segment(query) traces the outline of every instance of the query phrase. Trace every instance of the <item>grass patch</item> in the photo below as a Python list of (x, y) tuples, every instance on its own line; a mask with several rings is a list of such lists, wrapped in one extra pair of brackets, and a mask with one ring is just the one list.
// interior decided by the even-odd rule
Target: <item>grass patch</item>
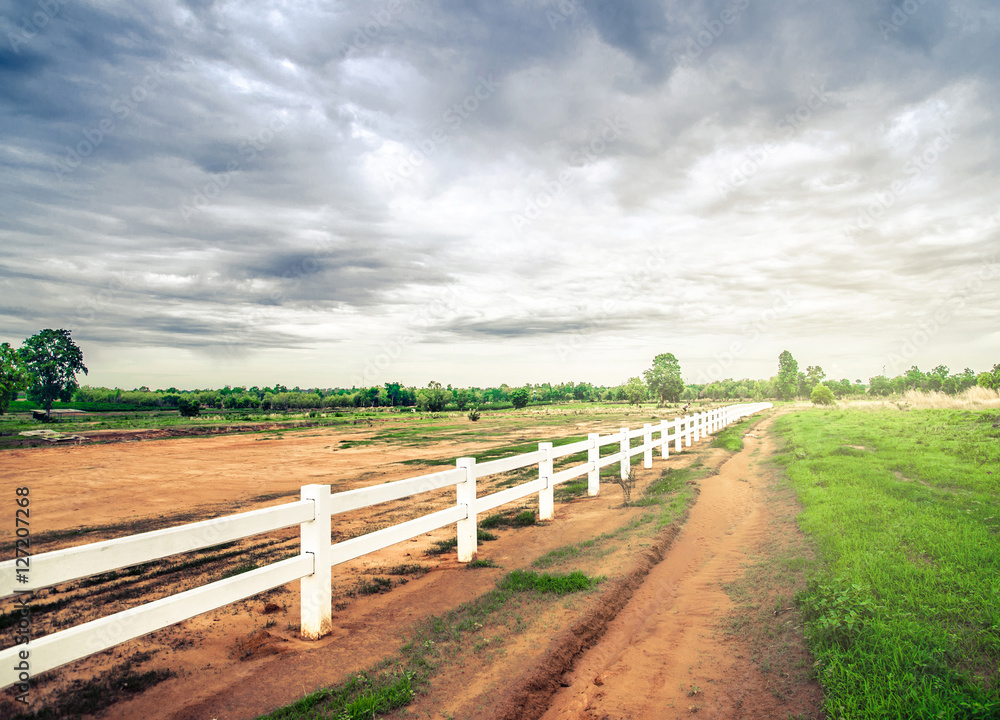
[[(458, 542), (457, 535), (444, 540), (434, 541), (431, 548), (426, 551), (428, 555), (437, 555), (444, 554), (452, 550), (457, 548)], [(496, 535), (484, 529), (480, 526), (477, 526), (477, 543), (492, 541), (497, 539)]]
[(744, 448), (743, 435), (757, 422), (761, 419), (759, 415), (745, 419), (716, 431), (709, 447), (722, 448), (732, 452), (739, 452)]
[(514, 570), (497, 583), (500, 590), (518, 592), (531, 591), (561, 595), (589, 589), (596, 583), (600, 582), (603, 578), (591, 578), (579, 571), (575, 571), (568, 574), (541, 574), (528, 570)]
[(643, 492), (641, 497), (627, 504), (632, 507), (656, 507), (660, 509), (657, 527), (666, 527), (684, 512), (694, 497), (694, 492), (689, 483), (706, 476), (710, 470), (697, 463), (686, 467), (667, 467)]
[(558, 501), (565, 501), (573, 498), (585, 496), (588, 491), (588, 480), (585, 478), (568, 481), (557, 486), (554, 490), (554, 498)]
[(478, 558), (471, 561), (466, 564), (466, 569), (491, 568), (495, 568), (500, 567), (491, 559), (486, 558), (480, 559)]
[(429, 572), (430, 567), (416, 563), (405, 563), (385, 568), (378, 571), (387, 575), (415, 575), (419, 576)]
[(869, 718), (990, 718), (1000, 716), (1000, 534), (998, 528), (1000, 489), (996, 472), (1000, 462), (1000, 432), (979, 419), (982, 413), (953, 410), (864, 409), (810, 410), (782, 416), (775, 423), (775, 431), (784, 436), (787, 445), (778, 457), (804, 508), (798, 524), (815, 543), (822, 563), (806, 589), (798, 594), (797, 603), (805, 620), (805, 634), (827, 696), (827, 712), (834, 717)]
[(478, 520), (477, 525), (479, 529), (492, 529), (510, 527), (526, 527), (536, 524), (537, 520), (536, 514), (530, 510), (525, 510), (515, 513), (498, 513), (485, 516)]

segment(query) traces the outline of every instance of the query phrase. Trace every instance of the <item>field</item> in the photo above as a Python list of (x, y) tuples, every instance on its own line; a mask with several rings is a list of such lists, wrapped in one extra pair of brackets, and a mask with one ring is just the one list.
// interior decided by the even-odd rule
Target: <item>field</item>
[(780, 459), (804, 507), (798, 523), (815, 544), (822, 562), (808, 588), (797, 598), (806, 620), (806, 634), (827, 694), (826, 707), (831, 716), (855, 718), (991, 718), (1000, 715), (1000, 439), (998, 413), (926, 409), (876, 411), (861, 409), (802, 412), (783, 416), (776, 425), (788, 443)]
[[(997, 710), (998, 485), (996, 411), (918, 410), (912, 404), (827, 410), (788, 407), (753, 418), (639, 472), (630, 504), (606, 468), (600, 497), (587, 499), (585, 481), (559, 488), (555, 521), (538, 523), (529, 501), (481, 521), (479, 560), (470, 567), (457, 564), (447, 529), (335, 568), (334, 634), (313, 644), (299, 640), (297, 583), (174, 626), (38, 678), (31, 717), (253, 718), (372, 717), (497, 718), (760, 717), (871, 717), (994, 717)], [(209, 417), (188, 428), (124, 427), (107, 427), (93, 435), (112, 441), (5, 450), (4, 488), (29, 484), (37, 501), (36, 552), (269, 505), (296, 498), (301, 484), (329, 481), (337, 491), (431, 472), (467, 454), (486, 459), (535, 449), (539, 441), (565, 442), (677, 415), (672, 409), (572, 406), (486, 413), (477, 424), (455, 415), (381, 415), (247, 420), (237, 433), (219, 434), (226, 421)], [(299, 547), (296, 529), (83, 581), (43, 593), (35, 602), (36, 633), (40, 635), (291, 555)], [(333, 539), (352, 537), (444, 506), (453, 496), (429, 494), (342, 517)], [(492, 481), (499, 488), (531, 479), (528, 469)], [(191, 428), (215, 427), (213, 435), (183, 436)], [(0, 717), (18, 717), (8, 701)]]

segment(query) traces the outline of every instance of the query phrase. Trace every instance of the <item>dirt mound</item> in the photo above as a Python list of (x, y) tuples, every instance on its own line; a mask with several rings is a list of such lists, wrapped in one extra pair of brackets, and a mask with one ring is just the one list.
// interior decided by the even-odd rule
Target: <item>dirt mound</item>
[(273, 635), (266, 630), (261, 629), (244, 638), (238, 638), (234, 644), (232, 656), (242, 661), (268, 656), (280, 654), (288, 651), (287, 639)]

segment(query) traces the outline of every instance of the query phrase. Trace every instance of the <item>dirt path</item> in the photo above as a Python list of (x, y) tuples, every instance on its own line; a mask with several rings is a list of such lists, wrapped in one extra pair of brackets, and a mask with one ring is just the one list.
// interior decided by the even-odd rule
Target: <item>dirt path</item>
[(580, 657), (561, 691), (553, 698), (543, 720), (653, 718), (697, 717), (726, 718), (818, 717), (818, 688), (806, 686), (793, 698), (777, 698), (734, 638), (726, 636), (720, 626), (733, 605), (722, 586), (742, 575), (749, 550), (757, 546), (770, 530), (762, 489), (768, 474), (750, 459), (756, 449), (769, 455), (770, 443), (766, 436), (770, 418), (744, 439), (745, 449), (722, 464), (718, 474), (702, 481), (700, 495), (684, 527), (664, 560), (654, 568), (621, 613), (611, 622), (602, 640)]

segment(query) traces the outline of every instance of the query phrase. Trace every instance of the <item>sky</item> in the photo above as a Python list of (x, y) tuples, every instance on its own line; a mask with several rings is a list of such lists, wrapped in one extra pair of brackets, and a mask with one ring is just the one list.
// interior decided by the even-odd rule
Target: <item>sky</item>
[(207, 388), (226, 384), (331, 387), (441, 383), (468, 386), (573, 381), (614, 386), (645, 371), (659, 352), (676, 354), (687, 382), (774, 376), (782, 350), (838, 379), (900, 374), (912, 365), (984, 371), (1000, 360), (1000, 10), (994, 0), (787, 0), (655, 1), (651, 0), (282, 2), (0, 0), (0, 340), (16, 345), (43, 328), (68, 328), (84, 353), (91, 386)]

